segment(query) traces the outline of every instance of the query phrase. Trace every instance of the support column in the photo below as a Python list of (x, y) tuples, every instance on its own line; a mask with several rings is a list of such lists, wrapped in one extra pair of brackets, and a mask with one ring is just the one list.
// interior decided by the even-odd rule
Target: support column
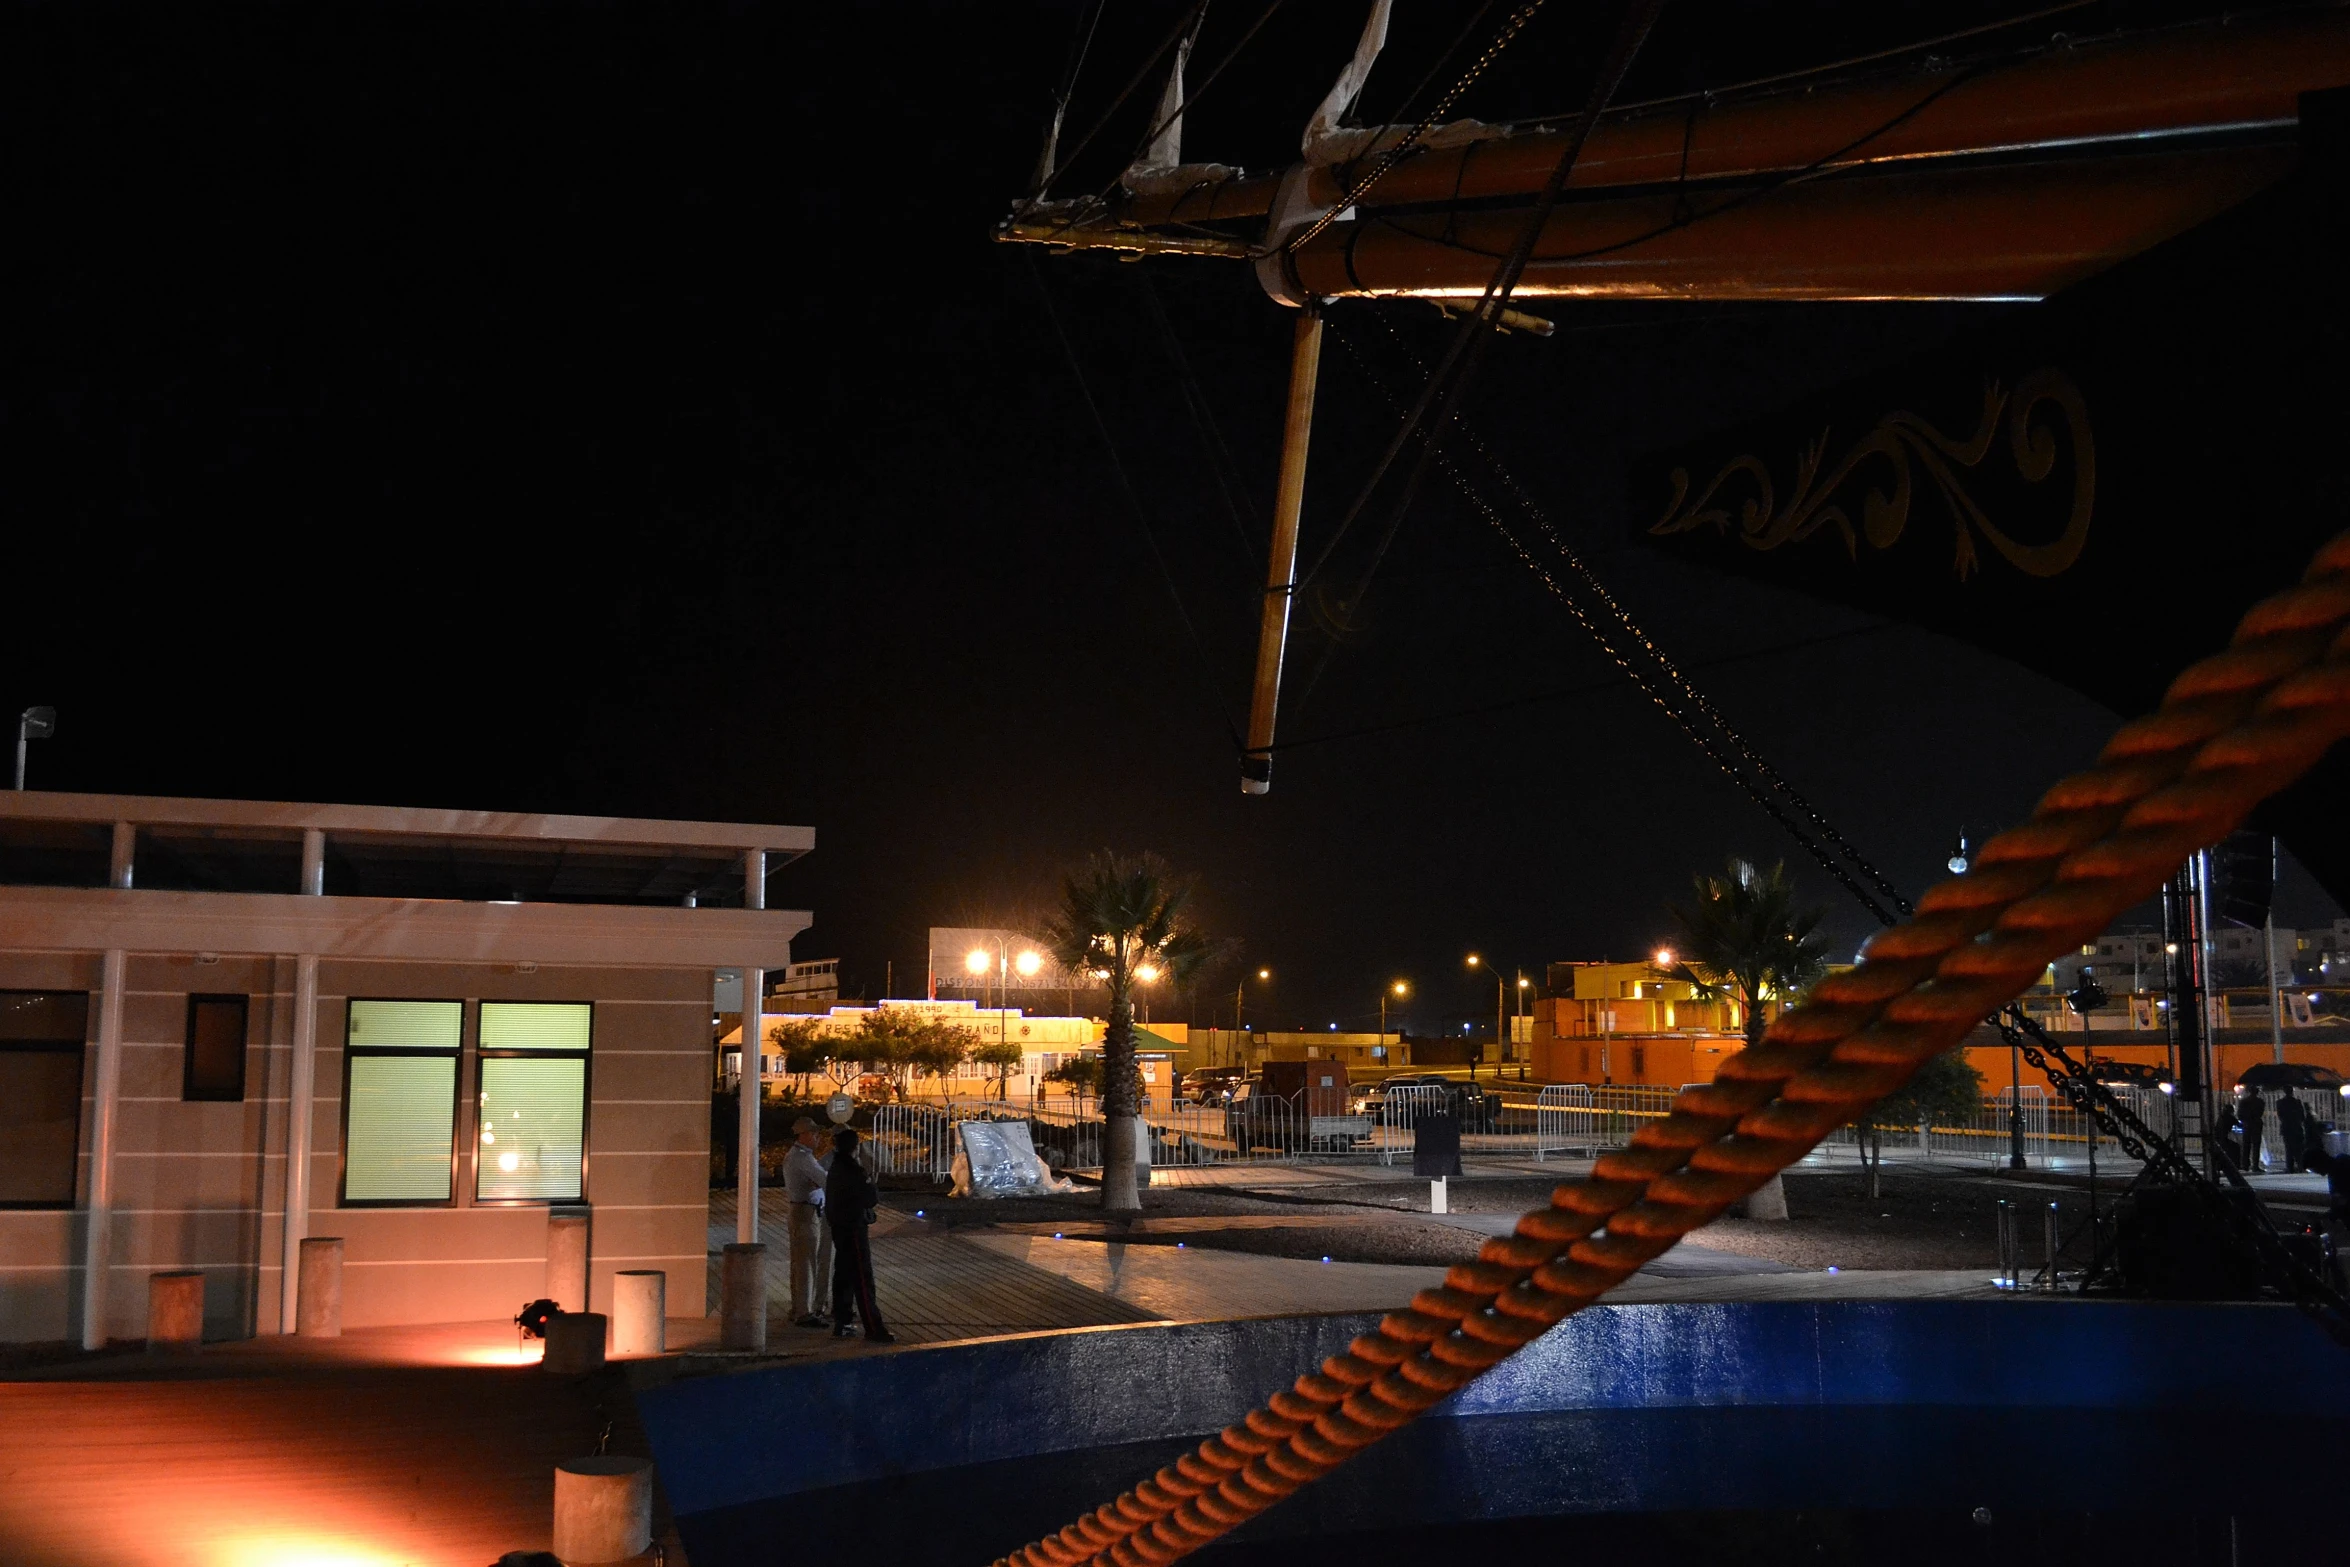
[(84, 1287), (81, 1339), (85, 1350), (102, 1349), (106, 1342), (107, 1300), (111, 1263), (112, 1170), (121, 1075), (124, 992), (127, 976), (127, 953), (121, 948), (104, 953), (96, 1078), (93, 1090), (91, 1158), (84, 1242)]
[(1241, 760), (1242, 792), (1259, 795), (1269, 790), (1277, 703), (1295, 587), (1296, 553), (1309, 448), (1323, 323), (1311, 302), (1301, 313), (1295, 329), (1290, 389), (1274, 513), (1256, 671), (1246, 747)]
[[(749, 1244), (759, 1241), (759, 1139), (764, 969), (754, 964), (742, 967), (742, 1035), (738, 1140), (738, 1243)], [(745, 907), (754, 911), (764, 909), (766, 870), (765, 850), (749, 849), (744, 854)]]
[[(298, 1332), (302, 1243), (307, 1235), (315, 1103), (316, 1037), (318, 998), (318, 957), (314, 954), (297, 955), (288, 1103), (281, 1284), (280, 1333), (291, 1335)], [(310, 828), (304, 831), (299, 891), (308, 896), (323, 895), (324, 831)]]

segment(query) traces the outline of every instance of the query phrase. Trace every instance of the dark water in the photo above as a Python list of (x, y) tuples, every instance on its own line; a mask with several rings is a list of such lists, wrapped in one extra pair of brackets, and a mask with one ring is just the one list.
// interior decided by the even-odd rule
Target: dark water
[[(2350, 1542), (2332, 1533), (2350, 1452), (2337, 1422), (2269, 1421), (2248, 1429), (2191, 1418), (2043, 1410), (2028, 1424), (1981, 1411), (1909, 1408), (1865, 1411), (1679, 1410), (1572, 1420), (1552, 1416), (1437, 1422), (1371, 1451), (1194, 1558), (1215, 1567), (1405, 1567), (1452, 1562), (1731, 1567), (1850, 1563), (1881, 1567), (2317, 1567), (2350, 1561)], [(1177, 1438), (891, 1477), (680, 1520), (695, 1567), (753, 1567), (812, 1560), (928, 1567), (978, 1567), (1104, 1502), (1192, 1445)]]

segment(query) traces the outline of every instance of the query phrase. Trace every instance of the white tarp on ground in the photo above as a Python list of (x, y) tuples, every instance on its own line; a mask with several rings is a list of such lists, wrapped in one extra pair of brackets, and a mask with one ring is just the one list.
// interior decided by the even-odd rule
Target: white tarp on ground
[(1075, 1183), (1053, 1175), (1037, 1157), (1028, 1123), (1023, 1120), (991, 1121), (973, 1120), (956, 1123), (957, 1143), (953, 1161), (953, 1195), (986, 1198), (1037, 1196), (1072, 1191)]

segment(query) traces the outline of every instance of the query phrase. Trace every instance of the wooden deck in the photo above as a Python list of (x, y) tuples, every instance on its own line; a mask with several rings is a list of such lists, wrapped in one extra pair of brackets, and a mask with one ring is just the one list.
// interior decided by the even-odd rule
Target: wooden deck
[[(886, 1212), (873, 1231), (877, 1298), (886, 1324), (905, 1343), (932, 1343), (1017, 1332), (1123, 1324), (1159, 1320), (1145, 1310), (973, 1242), (935, 1231), (921, 1221)], [(819, 1331), (797, 1328), (789, 1322), (788, 1244), (781, 1193), (762, 1192), (762, 1237), (768, 1246), (769, 1349), (777, 1352), (829, 1342)], [(736, 1206), (732, 1193), (712, 1193), (710, 1303), (715, 1311), (719, 1248), (734, 1239)]]

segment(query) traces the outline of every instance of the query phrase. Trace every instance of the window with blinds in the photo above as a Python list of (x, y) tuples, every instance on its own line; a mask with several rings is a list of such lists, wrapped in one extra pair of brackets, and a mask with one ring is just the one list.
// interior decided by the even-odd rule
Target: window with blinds
[(476, 1199), (484, 1201), (577, 1201), (583, 1194), (589, 1056), (593, 1007), (587, 1003), (483, 1002), (480, 1011), (479, 1139), (476, 1163)]
[(349, 1003), (345, 1057), (345, 1147), (342, 1200), (346, 1204), (444, 1204), (452, 1201), (458, 1071), (463, 1022), (462, 1001), (354, 1000)]

